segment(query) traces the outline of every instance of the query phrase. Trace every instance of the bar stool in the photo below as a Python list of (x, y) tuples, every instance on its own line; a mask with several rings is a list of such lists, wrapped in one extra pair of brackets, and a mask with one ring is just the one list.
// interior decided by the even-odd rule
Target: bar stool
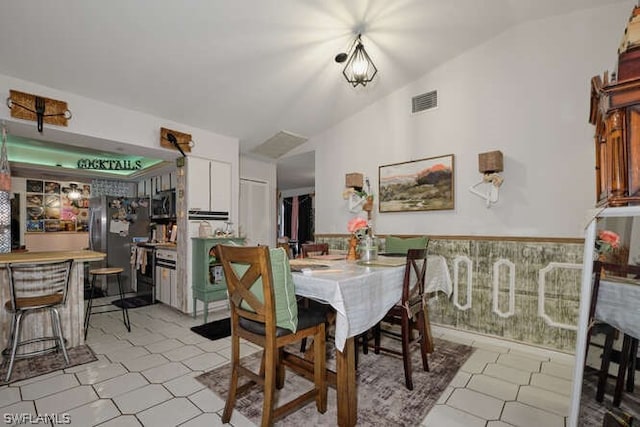
[[(86, 340), (88, 332), (89, 323), (93, 308), (106, 307), (112, 307), (112, 303), (93, 306), (93, 302), (96, 280), (97, 276), (106, 276), (106, 280), (115, 275), (118, 285), (121, 309), (123, 314), (123, 321), (129, 333), (131, 330), (130, 322), (127, 308), (124, 302), (124, 294), (121, 281), (121, 274), (124, 270), (119, 267), (107, 267), (105, 268), (90, 269), (89, 273), (92, 277), (89, 299), (87, 304), (84, 323), (85, 333), (84, 335)], [(118, 311), (118, 309), (113, 309), (96, 312), (96, 314)]]
[[(61, 351), (64, 357), (65, 363), (69, 365), (69, 359), (63, 334), (60, 316), (58, 309), (66, 304), (67, 294), (73, 259), (60, 262), (54, 262), (33, 264), (21, 263), (7, 264), (10, 289), (10, 299), (5, 304), (5, 309), (11, 314), (12, 318), (7, 348), (2, 351), (2, 355), (7, 358), (9, 363), (5, 381), (10, 381), (15, 358), (29, 357), (53, 351)], [(51, 319), (52, 336), (37, 336), (30, 339), (20, 340), (23, 319), (29, 314), (40, 311), (48, 311)], [(29, 345), (53, 340), (54, 345), (46, 348), (35, 347)], [(25, 352), (18, 354), (17, 349), (23, 346), (28, 346)], [(43, 321), (36, 317), (37, 323)]]

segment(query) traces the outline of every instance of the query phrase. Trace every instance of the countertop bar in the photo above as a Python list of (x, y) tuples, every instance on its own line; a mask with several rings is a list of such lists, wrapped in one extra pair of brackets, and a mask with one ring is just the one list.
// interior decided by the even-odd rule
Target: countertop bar
[[(63, 333), (67, 341), (67, 348), (75, 347), (84, 343), (83, 327), (84, 315), (84, 289), (85, 271), (84, 266), (85, 262), (101, 260), (106, 257), (104, 253), (86, 250), (78, 251), (54, 251), (32, 252), (17, 252), (0, 254), (0, 303), (3, 304), (10, 299), (9, 283), (7, 269), (2, 267), (9, 263), (43, 263), (71, 259), (75, 260), (72, 267), (66, 306), (60, 310)], [(30, 314), (24, 318), (21, 336), (23, 340), (44, 335), (51, 336), (51, 328), (50, 317), (46, 312)], [(11, 323), (11, 315), (5, 310), (0, 308), (0, 346), (5, 347)]]
[(4, 253), (0, 254), (0, 266), (9, 263), (34, 263), (45, 262), (62, 261), (68, 259), (73, 259), (78, 262), (84, 262), (101, 260), (107, 256), (104, 253), (87, 250), (81, 250), (77, 251), (57, 251), (35, 252), (18, 252)]

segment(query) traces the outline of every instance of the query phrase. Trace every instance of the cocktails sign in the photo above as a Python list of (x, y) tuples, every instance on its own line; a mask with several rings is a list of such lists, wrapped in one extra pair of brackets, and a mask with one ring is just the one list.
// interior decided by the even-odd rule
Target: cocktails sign
[(138, 170), (142, 168), (142, 160), (126, 160), (104, 159), (95, 158), (93, 159), (79, 159), (77, 163), (78, 169), (107, 170), (107, 171)]

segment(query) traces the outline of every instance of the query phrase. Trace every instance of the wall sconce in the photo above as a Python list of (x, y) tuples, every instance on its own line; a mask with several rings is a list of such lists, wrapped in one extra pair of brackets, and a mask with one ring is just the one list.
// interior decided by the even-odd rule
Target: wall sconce
[(354, 87), (359, 85), (366, 86), (367, 83), (371, 82), (377, 73), (377, 69), (364, 48), (361, 39), (361, 34), (358, 34), (352, 45), (351, 54), (345, 53), (343, 52), (336, 55), (335, 60), (338, 64), (347, 61), (343, 70), (343, 74), (347, 81)]
[[(486, 207), (489, 208), (494, 204), (498, 202), (499, 190), (504, 180), (504, 178), (498, 173), (503, 171), (503, 156), (501, 151), (494, 151), (479, 154), (479, 170), (483, 175), (482, 180), (470, 187), (468, 191), (482, 198), (486, 201)], [(485, 187), (485, 193), (478, 189), (481, 186)]]

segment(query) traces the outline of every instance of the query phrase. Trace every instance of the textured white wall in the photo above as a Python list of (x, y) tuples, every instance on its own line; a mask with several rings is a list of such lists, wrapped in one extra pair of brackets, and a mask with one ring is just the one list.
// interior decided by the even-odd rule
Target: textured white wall
[[(378, 167), (382, 165), (449, 154), (455, 154), (455, 210), (399, 213), (373, 213), (376, 233), (421, 233), (441, 235), (486, 235), (560, 237), (580, 237), (584, 234), (581, 225), (586, 210), (595, 204), (593, 127), (588, 123), (591, 77), (614, 69), (617, 58), (616, 51), (634, 2), (628, 2), (532, 22), (513, 28), (490, 41), (449, 61), (411, 84), (320, 135), (314, 137), (297, 151), (316, 150), (316, 233), (346, 233), (346, 223), (351, 216), (342, 197), (345, 173), (361, 172), (370, 177), (374, 192), (378, 192)], [(478, 153), (500, 149), (504, 155), (504, 183), (501, 189), (499, 203), (487, 210), (483, 201), (467, 189), (482, 178), (478, 170)], [(411, 96), (438, 89), (439, 109), (411, 115)], [(381, 80), (385, 73), (394, 70), (380, 70)]]

